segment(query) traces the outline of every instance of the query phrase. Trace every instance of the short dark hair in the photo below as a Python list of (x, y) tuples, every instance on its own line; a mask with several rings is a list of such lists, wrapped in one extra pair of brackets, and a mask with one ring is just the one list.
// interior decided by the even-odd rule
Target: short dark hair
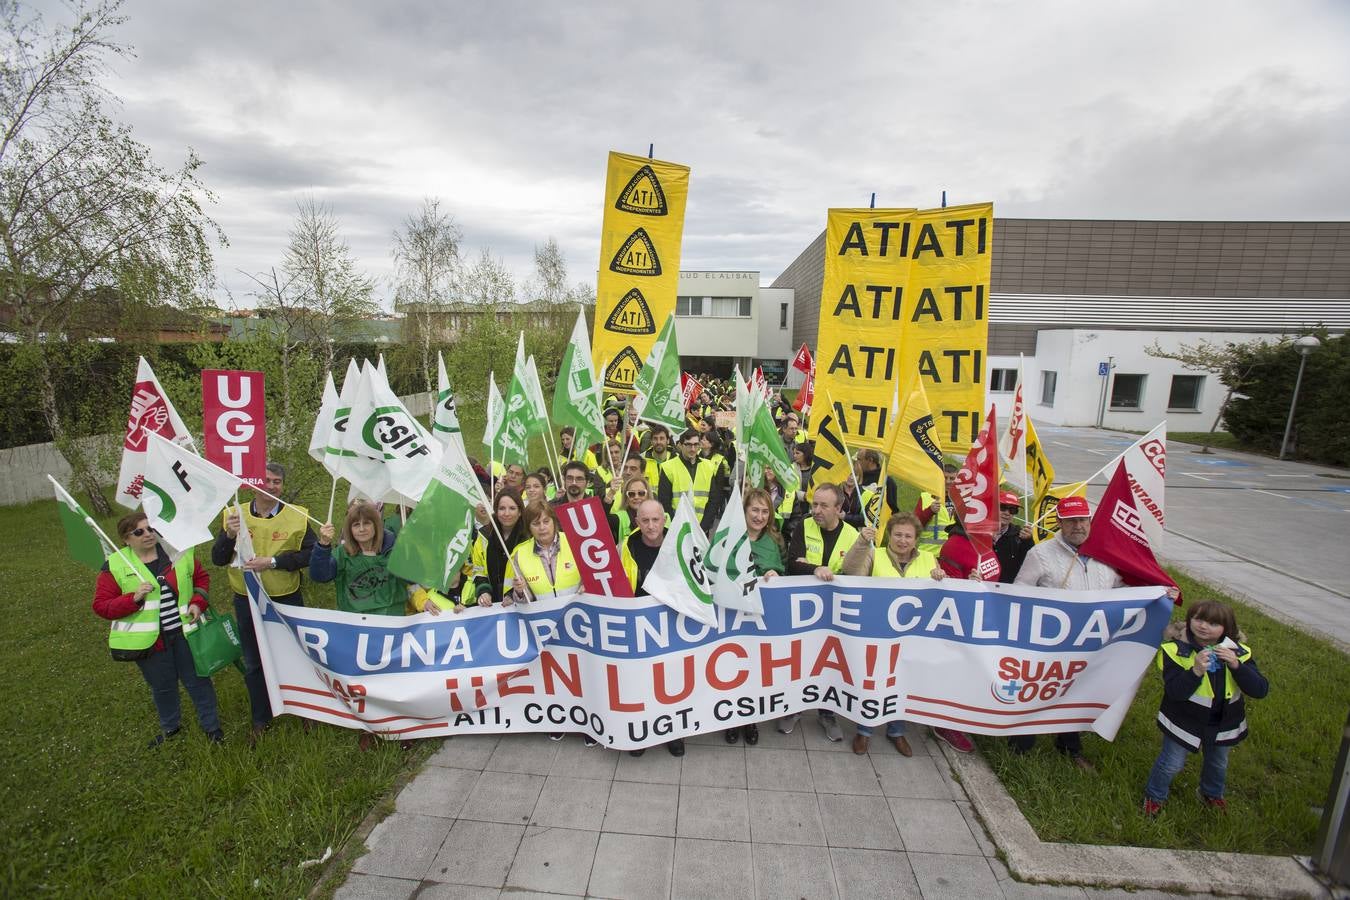
[(575, 436), (575, 428), (569, 425), (561, 428), (558, 434), (562, 435)]
[(270, 473), (279, 476), (284, 481), (286, 477), (286, 468), (282, 463), (274, 461), (268, 461), (265, 465), (265, 470)]
[(147, 514), (142, 510), (138, 510), (121, 517), (117, 524), (117, 530), (119, 538), (125, 541), (126, 537), (134, 530), (140, 522), (147, 521)]
[(688, 428), (679, 436), (679, 442), (682, 443), (691, 439), (701, 439), (703, 432), (701, 432), (695, 428)]
[(818, 494), (823, 490), (831, 492), (833, 494), (836, 506), (842, 506), (844, 493), (840, 486), (832, 482), (824, 482), (815, 486), (815, 493)]
[(579, 470), (585, 477), (589, 478), (591, 472), (584, 463), (578, 460), (568, 460), (561, 469), (564, 476), (568, 473), (575, 470)]

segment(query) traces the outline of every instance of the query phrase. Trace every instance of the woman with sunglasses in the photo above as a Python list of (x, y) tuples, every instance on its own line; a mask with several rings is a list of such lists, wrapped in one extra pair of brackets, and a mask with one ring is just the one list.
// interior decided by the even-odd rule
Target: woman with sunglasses
[(633, 531), (636, 525), (638, 507), (646, 500), (653, 497), (650, 485), (642, 475), (635, 475), (623, 480), (621, 498), (616, 498), (613, 511), (608, 516), (609, 524), (617, 546), (622, 547), (624, 542)]
[(183, 685), (194, 705), (200, 726), (212, 743), (223, 742), (215, 692), (211, 679), (198, 676), (186, 635), (194, 630), (208, 606), (209, 577), (189, 549), (173, 562), (142, 512), (135, 512), (121, 518), (116, 531), (126, 547), (108, 557), (96, 581), (93, 609), (96, 614), (111, 621), (109, 644), (114, 660), (135, 661), (150, 688), (161, 731), (148, 745), (152, 748), (179, 734), (181, 719), (179, 683)]

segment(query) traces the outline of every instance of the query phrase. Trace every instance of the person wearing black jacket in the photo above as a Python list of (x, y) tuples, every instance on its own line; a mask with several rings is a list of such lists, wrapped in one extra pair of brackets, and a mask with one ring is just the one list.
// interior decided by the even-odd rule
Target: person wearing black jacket
[(729, 490), (726, 477), (714, 462), (700, 457), (701, 435), (692, 428), (681, 434), (677, 447), (679, 456), (659, 467), (660, 475), (656, 498), (673, 518), (676, 511), (679, 497), (684, 493), (681, 485), (688, 485), (693, 492), (696, 509), (701, 508), (698, 518), (705, 533), (710, 532), (713, 526), (720, 518)]
[(1011, 492), (1004, 491), (999, 494), (1000, 514), (1000, 531), (995, 539), (993, 548), (1000, 565), (1000, 582), (1009, 584), (1013, 583), (1029, 551), (1034, 544), (1031, 527), (1027, 524), (1017, 527), (1014, 523), (1015, 516), (1021, 509), (1019, 498)]
[(1166, 801), (1172, 780), (1184, 767), (1190, 753), (1201, 752), (1203, 759), (1200, 781), (1200, 798), (1208, 808), (1226, 810), (1224, 796), (1227, 763), (1230, 748), (1247, 737), (1244, 697), (1260, 699), (1268, 695), (1269, 684), (1252, 659), (1252, 654), (1237, 626), (1232, 609), (1219, 601), (1201, 601), (1191, 606), (1184, 623), (1171, 623), (1156, 660), (1163, 677), (1163, 697), (1156, 721), (1163, 734), (1163, 747), (1153, 766), (1145, 788), (1143, 811), (1149, 817), (1158, 815)]

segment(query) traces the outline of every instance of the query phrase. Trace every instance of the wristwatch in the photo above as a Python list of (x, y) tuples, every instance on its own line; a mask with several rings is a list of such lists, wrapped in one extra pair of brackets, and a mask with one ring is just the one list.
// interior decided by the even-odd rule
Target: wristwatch
[(271, 566), (270, 564), (270, 569), (277, 569), (277, 564), (276, 557), (272, 556), (270, 559)]

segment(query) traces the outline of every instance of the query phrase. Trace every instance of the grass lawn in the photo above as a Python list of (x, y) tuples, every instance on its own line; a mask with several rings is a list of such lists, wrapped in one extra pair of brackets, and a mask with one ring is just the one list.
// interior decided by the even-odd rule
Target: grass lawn
[(1042, 736), (1032, 754), (1012, 755), (1003, 739), (977, 738), (977, 744), (1042, 840), (1051, 841), (1276, 854), (1307, 854), (1312, 849), (1350, 701), (1350, 661), (1332, 645), (1309, 636), (1173, 571), (1188, 603), (1201, 598), (1220, 598), (1234, 607), (1260, 669), (1271, 683), (1267, 699), (1246, 702), (1250, 734), (1229, 756), (1226, 815), (1212, 813), (1197, 800), (1200, 760), (1195, 754), (1172, 784), (1170, 801), (1155, 821), (1141, 815), (1143, 786), (1162, 742), (1155, 720), (1161, 695), (1161, 675), (1151, 667), (1114, 743), (1085, 734), (1084, 752), (1099, 768), (1095, 775), (1082, 774), (1053, 749), (1053, 738)]
[(1258, 449), (1246, 446), (1241, 443), (1230, 433), (1222, 431), (1212, 432), (1168, 432), (1168, 440), (1184, 443), (1207, 446), (1214, 449), (1223, 449), (1272, 455)]
[[(337, 849), (402, 771), (418, 764), (440, 741), (428, 741), (407, 754), (383, 742), (371, 753), (357, 751), (355, 732), (319, 725), (306, 735), (296, 717), (280, 717), (256, 751), (248, 747), (249, 707), (241, 676), (231, 667), (214, 677), (227, 741), (221, 748), (206, 743), (185, 693), (183, 733), (153, 753), (145, 746), (159, 729), (148, 689), (134, 663), (112, 662), (107, 647), (107, 624), (90, 611), (94, 574), (68, 559), (54, 501), (0, 509), (0, 539), (14, 547), (4, 566), (13, 595), (0, 608), (0, 657), (11, 694), (0, 735), (0, 756), (7, 762), (0, 788), (5, 799), (0, 834), (6, 857), (0, 876), (0, 897), (87, 896), (297, 897), (306, 893), (324, 867), (298, 868), (298, 864)], [(214, 570), (211, 605), (218, 610), (232, 609), (226, 579)]]

